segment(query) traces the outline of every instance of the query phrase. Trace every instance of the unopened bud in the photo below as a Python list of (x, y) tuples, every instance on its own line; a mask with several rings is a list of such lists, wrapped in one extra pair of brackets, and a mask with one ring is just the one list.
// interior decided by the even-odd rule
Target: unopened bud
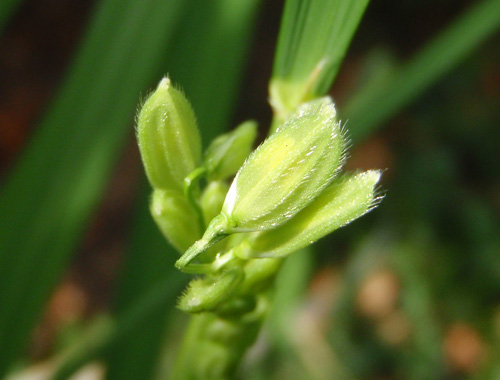
[(207, 150), (205, 161), (203, 166), (207, 169), (209, 178), (215, 180), (222, 180), (227, 178), (236, 173), (252, 150), (252, 146), (256, 137), (257, 131), (257, 123), (253, 121), (246, 121), (238, 126), (235, 130), (220, 136), (213, 140)]
[(204, 219), (207, 223), (211, 221), (214, 217), (220, 213), (225, 198), (229, 187), (225, 182), (221, 181), (213, 181), (215, 182), (210, 182), (206, 188), (203, 192), (200, 199), (200, 205), (203, 213)]
[(224, 272), (214, 278), (210, 277), (199, 278), (191, 281), (182, 297), (179, 300), (178, 306), (181, 310), (192, 313), (212, 311), (222, 303), (230, 298), (234, 293), (237, 285), (240, 284), (244, 277), (242, 270), (236, 267)]
[(308, 204), (315, 199), (336, 175), (342, 164), (345, 145), (339, 122), (335, 120), (336, 113), (334, 105), (329, 96), (307, 103), (300, 107), (294, 115), (258, 148), (250, 156), (238, 173), (230, 188), (223, 207), (222, 213), (226, 215), (231, 224), (230, 231), (252, 231), (272, 229), (289, 220)]
[(305, 247), (337, 229), (347, 224), (366, 213), (375, 207), (381, 198), (376, 196), (375, 187), (380, 178), (381, 171), (371, 170), (359, 174), (345, 175), (337, 179), (330, 185), (310, 204), (287, 223), (282, 225), (276, 229), (262, 232), (255, 235), (251, 242), (242, 249), (236, 249), (235, 253), (242, 258), (269, 257), (282, 257)]
[(182, 193), (172, 191), (154, 190), (151, 200), (150, 207), (151, 213), (156, 223), (163, 234), (171, 244), (175, 248), (182, 253), (193, 244), (201, 235), (196, 214)]
[(201, 157), (201, 140), (197, 127), (194, 112), (184, 94), (172, 85), (169, 78), (163, 78), (156, 89), (145, 102), (140, 111), (137, 118), (137, 137), (141, 155), (148, 179), (154, 188), (166, 190), (177, 190), (182, 191), (184, 178), (199, 165)]

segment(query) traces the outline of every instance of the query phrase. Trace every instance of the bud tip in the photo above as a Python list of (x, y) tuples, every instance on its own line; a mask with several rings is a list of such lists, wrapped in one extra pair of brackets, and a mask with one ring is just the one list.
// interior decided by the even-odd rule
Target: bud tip
[(168, 89), (168, 88), (171, 84), (170, 78), (165, 76), (162, 79), (159, 83), (157, 88), (160, 89), (160, 88), (164, 89)]

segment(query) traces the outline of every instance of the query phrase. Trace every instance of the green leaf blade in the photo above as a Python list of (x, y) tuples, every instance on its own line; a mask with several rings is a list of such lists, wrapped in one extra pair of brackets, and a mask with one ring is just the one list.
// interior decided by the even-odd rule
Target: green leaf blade
[(378, 86), (367, 86), (365, 91), (361, 90), (343, 110), (342, 117), (349, 120), (351, 138), (355, 141), (363, 139), (377, 127), (384, 123), (397, 112), (416, 99), (421, 95), (477, 48), (480, 44), (500, 27), (500, 0), (484, 0), (472, 6), (434, 38), (407, 62), (391, 74)]
[(299, 104), (323, 95), (328, 91), (340, 66), (353, 35), (368, 3), (368, 0), (355, 1), (343, 0), (289, 0), (286, 4), (283, 17), (270, 87), (271, 102), (277, 114), (286, 114), (294, 110)]
[(174, 25), (177, 1), (149, 0), (145, 2), (132, 1), (117, 3), (109, 1), (101, 3), (67, 81), (1, 193), (0, 198), (0, 212), (8, 217), (0, 221), (0, 289), (0, 300), (2, 307), (0, 313), (0, 376), (4, 374), (13, 361), (19, 356), (40, 311), (65, 266), (102, 191), (118, 153), (131, 129), (130, 121), (137, 101), (137, 94), (156, 71), (160, 48), (168, 39)]

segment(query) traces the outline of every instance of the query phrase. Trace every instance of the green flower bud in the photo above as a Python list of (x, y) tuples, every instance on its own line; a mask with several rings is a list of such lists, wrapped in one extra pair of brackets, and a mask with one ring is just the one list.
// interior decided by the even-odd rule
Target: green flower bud
[(183, 252), (193, 244), (200, 237), (202, 233), (197, 222), (197, 215), (184, 196), (180, 193), (173, 191), (154, 190), (152, 196), (150, 206), (151, 213), (156, 223), (165, 237), (178, 251)]
[(379, 180), (381, 172), (372, 170), (363, 173), (351, 175), (345, 175), (335, 181), (323, 191), (321, 195), (288, 222), (275, 229), (255, 234), (251, 242), (240, 249), (234, 249), (235, 254), (241, 258), (272, 257), (282, 257), (305, 247), (337, 229), (347, 224), (366, 213), (375, 207), (381, 198), (376, 196), (375, 187)]
[(227, 218), (230, 224), (228, 231), (252, 231), (272, 229), (289, 220), (315, 198), (331, 181), (337, 173), (342, 164), (345, 145), (339, 122), (335, 120), (336, 113), (334, 105), (330, 98), (326, 97), (307, 103), (300, 107), (294, 115), (258, 148), (253, 152), (237, 174), (226, 197), (222, 212)]
[(255, 231), (273, 229), (286, 222), (317, 197), (332, 180), (342, 165), (345, 145), (339, 122), (335, 120), (336, 113), (334, 105), (329, 96), (305, 104), (282, 126), (250, 155), (237, 174), (227, 194), (221, 213), (211, 221), (202, 239), (196, 242), (176, 263), (178, 268), (182, 269), (201, 253), (229, 234), (237, 232)]
[(236, 173), (247, 157), (250, 153), (257, 134), (257, 123), (253, 121), (246, 121), (238, 126), (235, 130), (217, 137), (210, 145), (207, 150), (205, 160), (203, 165), (208, 171), (209, 178), (213, 180), (222, 180), (227, 178)]
[(274, 280), (280, 266), (281, 266), (282, 260), (271, 258), (264, 258), (257, 260), (249, 260), (245, 262), (244, 270), (245, 278), (243, 282), (240, 286), (240, 293), (245, 294), (254, 294), (258, 292), (263, 291), (269, 287), (269, 286)]
[(241, 269), (235, 267), (219, 274), (215, 277), (207, 277), (195, 279), (190, 282), (187, 289), (179, 300), (178, 306), (181, 310), (192, 313), (211, 311), (215, 310), (220, 304), (228, 300), (234, 293), (238, 284), (240, 284), (244, 276)]
[(241, 338), (242, 330), (240, 325), (235, 320), (218, 318), (214, 319), (212, 323), (208, 325), (206, 330), (204, 331), (206, 339), (226, 345), (230, 346), (234, 342)]
[(241, 317), (241, 315), (253, 312), (257, 304), (255, 297), (255, 293), (248, 295), (244, 296), (240, 296), (239, 291), (242, 284), (238, 284), (237, 292), (235, 291), (231, 298), (217, 307), (217, 313), (220, 317), (229, 318), (227, 319)]
[(170, 79), (165, 77), (161, 81), (157, 88), (145, 102), (140, 111), (137, 118), (137, 138), (143, 163), (149, 180), (154, 188), (166, 190), (178, 190), (182, 191), (184, 178), (197, 167), (201, 159), (201, 139), (197, 127), (194, 113), (188, 101), (182, 92), (172, 86)]
[(222, 208), (223, 203), (229, 187), (225, 182), (219, 181), (210, 182), (203, 192), (200, 199), (200, 205), (203, 212), (204, 219), (207, 223), (212, 220), (215, 216), (219, 214)]

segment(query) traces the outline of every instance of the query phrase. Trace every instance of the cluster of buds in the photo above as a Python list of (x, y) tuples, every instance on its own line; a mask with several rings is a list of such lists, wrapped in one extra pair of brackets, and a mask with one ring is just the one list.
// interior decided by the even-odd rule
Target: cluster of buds
[(175, 265), (182, 271), (206, 275), (193, 280), (178, 305), (181, 309), (191, 312), (230, 310), (232, 305), (240, 310), (251, 310), (256, 307), (251, 298), (268, 286), (283, 258), (311, 244), (340, 227), (344, 226), (372, 209), (379, 200), (375, 189), (381, 173), (373, 170), (360, 173), (341, 173), (346, 154), (346, 139), (331, 98), (325, 97), (309, 101), (290, 114), (282, 125), (256, 149), (252, 151), (257, 129), (255, 122), (245, 122), (234, 130), (215, 139), (203, 155), (195, 115), (184, 94), (173, 86), (168, 78), (164, 78), (156, 90), (145, 102), (138, 116), (137, 136), (141, 154), (148, 178), (154, 190), (151, 200), (151, 211), (158, 226), (169, 241), (182, 255)]

